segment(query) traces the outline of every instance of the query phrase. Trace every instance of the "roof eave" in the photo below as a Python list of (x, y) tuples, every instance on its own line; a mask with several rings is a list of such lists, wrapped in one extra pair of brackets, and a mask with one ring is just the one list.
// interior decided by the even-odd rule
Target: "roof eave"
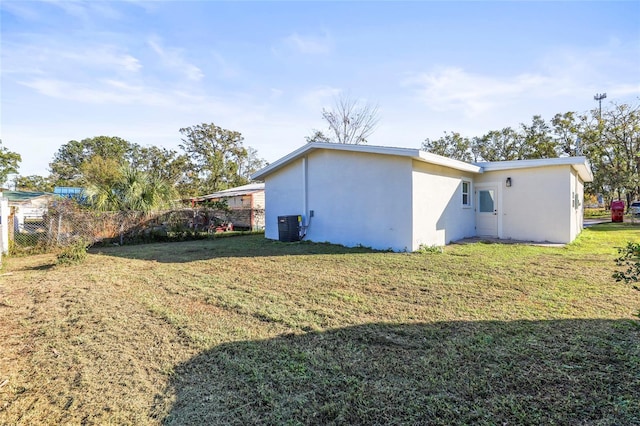
[(294, 160), (316, 149), (322, 149), (348, 151), (377, 154), (403, 156), (424, 162), (438, 165), (472, 173), (482, 173), (482, 168), (476, 165), (421, 151), (417, 149), (361, 145), (356, 145), (312, 142), (307, 144), (285, 156), (255, 173), (251, 177), (252, 180), (260, 180)]
[(572, 167), (579, 175), (584, 182), (589, 182), (593, 181), (593, 174), (589, 162), (584, 156), (578, 157), (564, 157), (544, 159), (521, 160), (474, 163), (482, 168), (486, 172), (504, 170), (557, 166), (567, 165)]

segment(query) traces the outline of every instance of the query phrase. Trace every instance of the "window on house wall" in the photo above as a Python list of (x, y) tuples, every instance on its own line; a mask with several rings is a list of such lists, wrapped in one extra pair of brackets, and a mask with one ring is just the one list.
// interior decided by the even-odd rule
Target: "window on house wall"
[(462, 206), (465, 207), (471, 207), (471, 183), (472, 182), (463, 180), (462, 183)]

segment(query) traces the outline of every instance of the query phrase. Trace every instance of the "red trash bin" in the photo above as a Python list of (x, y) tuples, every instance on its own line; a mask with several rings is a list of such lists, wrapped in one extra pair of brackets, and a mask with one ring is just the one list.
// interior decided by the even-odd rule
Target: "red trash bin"
[(624, 201), (619, 200), (617, 201), (612, 201), (611, 206), (611, 212), (612, 222), (623, 222), (625, 204)]

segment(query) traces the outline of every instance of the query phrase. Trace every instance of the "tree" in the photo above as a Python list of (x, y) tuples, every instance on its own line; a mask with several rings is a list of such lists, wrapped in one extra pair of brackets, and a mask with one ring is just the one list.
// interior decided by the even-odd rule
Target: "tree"
[(579, 135), (581, 132), (577, 114), (571, 111), (563, 114), (558, 113), (553, 117), (551, 121), (553, 128), (553, 133), (558, 147), (562, 154), (573, 156), (578, 156), (583, 154), (584, 150), (580, 143), (581, 139)]
[(331, 143), (332, 141), (329, 137), (325, 136), (323, 132), (316, 129), (311, 130), (313, 131), (312, 135), (308, 136), (305, 137), (307, 143), (319, 142), (326, 143)]
[(311, 137), (306, 137), (308, 142), (330, 142), (346, 144), (362, 144), (367, 142), (367, 138), (374, 132), (379, 120), (378, 107), (369, 103), (362, 104), (358, 101), (347, 97), (341, 97), (335, 101), (335, 105), (332, 110), (322, 109), (322, 116), (327, 123), (330, 136), (326, 136), (322, 132), (315, 130)]
[(521, 148), (521, 144), (520, 135), (509, 126), (500, 130), (493, 130), (480, 137), (474, 137), (472, 141), (472, 149), (475, 157), (485, 161), (505, 161), (522, 159), (526, 158)]
[(240, 176), (248, 181), (251, 179), (251, 175), (264, 167), (268, 164), (265, 160), (259, 157), (257, 150), (251, 147), (247, 147), (247, 157), (240, 160), (238, 171)]
[[(592, 120), (585, 117), (582, 136), (587, 145), (587, 154), (598, 177), (593, 181), (596, 190), (608, 195), (609, 200), (616, 196), (621, 199), (625, 198), (628, 204), (640, 195), (640, 110), (638, 106), (632, 106), (625, 104), (613, 104), (613, 108), (601, 111), (603, 116), (599, 119), (599, 111), (591, 111)], [(598, 114), (597, 122), (593, 119)], [(597, 127), (592, 126), (595, 121)]]
[(49, 192), (53, 192), (54, 188), (54, 184), (49, 177), (45, 177), (37, 175), (32, 175), (28, 176), (18, 176), (16, 179), (16, 190), (21, 191)]
[(107, 179), (100, 182), (89, 182), (85, 190), (87, 201), (94, 208), (104, 211), (136, 211), (147, 212), (169, 207), (176, 198), (177, 194), (173, 186), (168, 182), (159, 177), (127, 165), (121, 167), (118, 171), (117, 176), (113, 175), (114, 180)]
[[(534, 116), (530, 125), (522, 123), (517, 131), (509, 127), (499, 130), (493, 130), (482, 136), (472, 138), (469, 149), (475, 161), (495, 161), (551, 158), (565, 155), (578, 156), (583, 155), (587, 157), (594, 173), (594, 181), (585, 185), (585, 194), (590, 195), (602, 194), (609, 202), (615, 198), (626, 199), (628, 206), (631, 201), (640, 197), (640, 107), (623, 104), (613, 104), (611, 108), (590, 111), (585, 113), (568, 112), (554, 115), (550, 126), (539, 116)], [(454, 158), (467, 158), (464, 142), (453, 133), (435, 141), (426, 140), (422, 148)]]
[(552, 137), (550, 128), (540, 115), (535, 115), (530, 126), (521, 122), (521, 139), (522, 143), (521, 148), (521, 159), (531, 159), (554, 158), (558, 157), (560, 150), (557, 141)]
[(193, 168), (193, 174), (189, 177), (194, 193), (209, 193), (248, 183), (249, 179), (241, 174), (241, 165), (246, 163), (249, 158), (249, 152), (243, 145), (244, 138), (239, 132), (224, 129), (213, 124), (202, 124), (180, 129), (180, 131), (185, 137), (180, 147), (187, 153), (191, 160)]
[(163, 179), (175, 185), (177, 185), (184, 180), (187, 173), (191, 168), (191, 164), (187, 155), (183, 154), (179, 154), (175, 151), (155, 146), (140, 147), (133, 153), (133, 157), (131, 162), (132, 166), (139, 170), (146, 172)]
[(449, 134), (445, 131), (445, 136), (435, 140), (426, 139), (422, 144), (421, 149), (432, 153), (450, 158), (456, 159), (461, 161), (470, 162), (474, 160), (471, 150), (471, 143), (469, 139), (460, 135), (459, 133), (453, 132)]
[(99, 156), (105, 159), (112, 159), (122, 166), (130, 163), (140, 147), (137, 145), (118, 137), (99, 136), (85, 139), (80, 141), (72, 140), (62, 146), (54, 156), (53, 161), (49, 164), (53, 177), (57, 184), (69, 186), (83, 186), (85, 182), (81, 170), (82, 164), (90, 160), (95, 156)]
[(0, 139), (0, 185), (2, 185), (7, 179), (10, 174), (18, 173), (19, 164), (22, 160), (20, 154), (10, 151), (6, 147), (2, 147), (2, 142)]

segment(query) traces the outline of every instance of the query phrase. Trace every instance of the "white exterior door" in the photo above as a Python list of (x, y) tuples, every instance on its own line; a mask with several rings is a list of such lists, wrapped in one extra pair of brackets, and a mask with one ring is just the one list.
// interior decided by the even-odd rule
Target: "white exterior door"
[(476, 234), (477, 236), (498, 238), (498, 192), (496, 186), (482, 185), (477, 185), (475, 193), (476, 203)]

